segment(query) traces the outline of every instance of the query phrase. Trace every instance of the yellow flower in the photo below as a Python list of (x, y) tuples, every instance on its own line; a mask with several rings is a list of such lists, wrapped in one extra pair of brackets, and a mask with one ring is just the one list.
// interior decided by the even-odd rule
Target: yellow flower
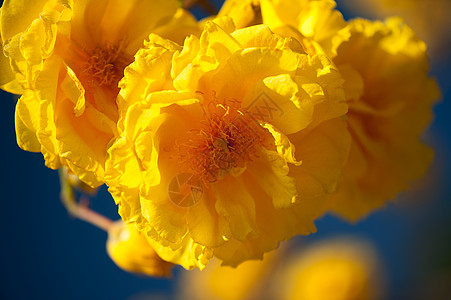
[(296, 40), (282, 38), (274, 34), (265, 26), (257, 26), (235, 31), (232, 21), (227, 17), (211, 22), (207, 22), (200, 39), (194, 36), (187, 38), (183, 47), (152, 35), (135, 57), (135, 61), (125, 70), (125, 78), (120, 82), (122, 99), (118, 102), (121, 118), (118, 124), (120, 135), (109, 150), (106, 179), (124, 221), (129, 224), (133, 223), (162, 247), (156, 250), (163, 259), (180, 264), (187, 268), (204, 267), (213, 254), (226, 264), (236, 265), (245, 260), (259, 258), (266, 252), (277, 247), (279, 242), (298, 234), (307, 234), (314, 230), (313, 222), (322, 206), (321, 197), (335, 190), (348, 149), (349, 141), (343, 117), (347, 110), (344, 100), (341, 77), (329, 60), (323, 55), (308, 56)]
[(320, 300), (324, 299), (335, 300), (357, 300), (384, 299), (384, 284), (381, 263), (373, 247), (368, 243), (350, 238), (339, 238), (334, 240), (326, 240), (308, 247), (297, 255), (286, 262), (285, 267), (275, 274), (274, 288), (277, 299), (286, 300), (295, 300), (299, 299), (312, 300)]
[(339, 29), (347, 25), (339, 11), (333, 10), (336, 4), (334, 0), (248, 0), (244, 1), (230, 0), (226, 0), (217, 16), (227, 16), (232, 17), (238, 28), (243, 28), (251, 25), (264, 24), (269, 25), (272, 31), (283, 36), (289, 36), (294, 37), (303, 42), (304, 47), (313, 47), (308, 44), (313, 41), (320, 43), (323, 51), (327, 54), (332, 54), (333, 50), (333, 37)]
[(347, 81), (347, 97), (350, 108), (348, 115), (348, 124), (353, 140), (349, 159), (344, 171), (344, 177), (339, 189), (330, 199), (331, 209), (351, 220), (355, 220), (392, 199), (425, 173), (431, 161), (433, 151), (422, 143), (420, 137), (432, 118), (432, 105), (441, 96), (435, 80), (428, 77), (428, 63), (425, 43), (418, 38), (415, 33), (396, 17), (382, 22), (372, 22), (364, 20), (354, 20), (337, 35), (343, 38), (337, 45), (337, 54), (334, 61)]
[(205, 300), (235, 300), (258, 299), (272, 299), (268, 294), (268, 284), (273, 279), (271, 276), (279, 263), (283, 263), (282, 258), (286, 251), (280, 249), (265, 254), (264, 260), (257, 260), (247, 261), (235, 268), (227, 266), (221, 266), (219, 261), (215, 259), (211, 261), (207, 268), (201, 271), (199, 270), (185, 271), (182, 275), (181, 279), (178, 284), (179, 287), (177, 293), (180, 296), (176, 299)]
[[(432, 156), (432, 150), (420, 143), (420, 136), (432, 117), (431, 105), (440, 95), (435, 81), (427, 77), (428, 67), (425, 44), (399, 19), (389, 19), (385, 22), (373, 22), (357, 19), (346, 24), (339, 12), (333, 9), (335, 4), (331, 1), (261, 0), (262, 21), (280, 34), (297, 38), (307, 44), (309, 53), (324, 52), (331, 57), (345, 79), (346, 98), (350, 107), (348, 115), (348, 127), (353, 139), (351, 150), (339, 191), (331, 196), (328, 205), (331, 210), (351, 220), (356, 220), (393, 198), (425, 173)], [(325, 8), (321, 11), (312, 8)]]
[(234, 22), (237, 29), (244, 28), (250, 26), (262, 24), (262, 18), (260, 6), (260, 0), (226, 0), (223, 5), (217, 16), (219, 17), (228, 16), (232, 18)]
[(399, 0), (395, 1), (389, 0), (351, 0), (342, 2), (350, 10), (360, 15), (364, 15), (371, 18), (385, 18), (396, 15), (402, 17), (409, 26), (416, 31), (420, 38), (425, 40), (428, 46), (428, 51), (434, 60), (441, 59), (448, 57), (449, 49), (449, 45), (451, 41), (451, 33), (449, 29), (451, 26), (451, 20), (448, 13), (451, 9), (451, 2), (448, 0)]
[(217, 260), (213, 260), (204, 271), (190, 271), (183, 274), (179, 284), (178, 299), (205, 300), (239, 300), (262, 299), (295, 300), (359, 300), (384, 299), (385, 291), (384, 270), (377, 253), (372, 245), (359, 239), (347, 237), (328, 239), (308, 245), (302, 243), (301, 248), (291, 245), (287, 248), (267, 253), (262, 261), (248, 261), (235, 268), (220, 265)]
[(108, 231), (107, 250), (110, 257), (119, 267), (129, 272), (157, 277), (168, 277), (171, 275), (171, 271), (173, 264), (167, 262), (161, 259), (147, 241), (147, 240), (142, 234), (131, 227), (126, 225), (121, 221), (117, 221)]
[(0, 84), (7, 90), (23, 94), (16, 107), (16, 122), (17, 140), (20, 147), (28, 151), (43, 152), (47, 167), (56, 168), (64, 165), (82, 180), (95, 187), (103, 182), (104, 167), (107, 145), (117, 131), (116, 124), (118, 117), (116, 98), (119, 91), (118, 82), (123, 76), (123, 70), (133, 59), (134, 55), (148, 34), (154, 31), (182, 40), (181, 34), (187, 30), (180, 30), (176, 35), (172, 32), (177, 29), (176, 23), (196, 23), (192, 18), (181, 11), (177, 12), (177, 1), (158, 0), (154, 1), (134, 1), (55, 0), (39, 1), (11, 0), (5, 2), (1, 9), (1, 33), (5, 51), (10, 61), (10, 71), (3, 60), (1, 67), (5, 75)]

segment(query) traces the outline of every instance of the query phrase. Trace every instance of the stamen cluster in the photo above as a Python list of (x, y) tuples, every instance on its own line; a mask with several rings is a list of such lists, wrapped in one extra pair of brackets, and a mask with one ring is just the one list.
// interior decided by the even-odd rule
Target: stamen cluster
[(116, 87), (119, 81), (123, 76), (123, 69), (132, 61), (132, 57), (128, 57), (123, 51), (124, 45), (124, 40), (116, 44), (106, 43), (93, 49), (92, 53), (87, 62), (88, 66), (85, 71), (98, 86), (102, 86), (104, 85)]
[(254, 119), (249, 114), (231, 106), (220, 104), (216, 104), (213, 109), (205, 113), (205, 119), (201, 121), (200, 128), (190, 131), (187, 140), (177, 145), (178, 157), (183, 164), (187, 166), (188, 170), (197, 176), (205, 183), (209, 183), (214, 182), (223, 177), (234, 169), (244, 168), (248, 162), (250, 162), (258, 156), (259, 149), (264, 146), (269, 137), (269, 133)]

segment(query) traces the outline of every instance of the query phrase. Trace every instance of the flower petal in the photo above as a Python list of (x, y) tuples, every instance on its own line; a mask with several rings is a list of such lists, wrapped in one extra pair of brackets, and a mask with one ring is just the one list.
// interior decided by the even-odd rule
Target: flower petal
[(335, 191), (337, 187), (338, 182), (342, 175), (342, 169), (348, 157), (349, 152), (350, 136), (346, 129), (346, 123), (344, 119), (337, 118), (324, 122), (304, 136), (302, 135), (294, 135), (289, 137), (292, 142), (296, 147), (296, 157), (303, 162), (301, 166), (294, 166), (290, 165), (290, 171), (289, 175), (295, 177), (298, 189), (300, 200), (320, 197)]
[[(244, 241), (248, 235), (252, 235), (258, 232), (256, 225), (255, 206), (254, 200), (248, 192), (246, 188), (239, 178), (235, 178), (232, 176), (228, 176), (225, 178), (221, 179), (221, 181), (214, 184), (211, 187), (216, 197), (215, 207), (218, 214), (224, 217), (228, 221), (232, 235), (236, 240)], [(233, 190), (229, 189), (233, 186)]]
[(288, 177), (289, 168), (285, 160), (281, 156), (280, 154), (274, 151), (263, 150), (259, 159), (255, 161), (249, 166), (248, 171), (256, 180), (259, 185), (272, 200), (275, 209), (284, 208), (289, 208), (296, 202), (297, 194), (295, 179), (289, 176)]
[(38, 0), (34, 1), (22, 0), (18, 0), (14, 1), (4, 1), (1, 10), (1, 35), (3, 40), (5, 41), (9, 39), (15, 35), (26, 30), (33, 20), (39, 18), (39, 14), (43, 11), (44, 5), (50, 0)]
[(34, 112), (39, 110), (39, 104), (35, 97), (34, 92), (28, 91), (19, 99), (16, 106), (15, 119), (16, 136), (18, 145), (23, 149), (27, 151), (36, 152), (40, 152), (41, 146), (37, 138), (36, 134), (38, 127), (38, 120), (36, 120)]

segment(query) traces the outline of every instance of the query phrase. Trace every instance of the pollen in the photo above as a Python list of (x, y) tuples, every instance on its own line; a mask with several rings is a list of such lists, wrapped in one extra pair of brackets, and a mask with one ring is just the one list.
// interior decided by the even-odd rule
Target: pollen
[(90, 78), (93, 83), (99, 86), (103, 86), (106, 85), (112, 87), (117, 87), (119, 81), (123, 76), (124, 69), (128, 64), (132, 62), (132, 57), (125, 54), (124, 50), (125, 42), (123, 40), (115, 44), (107, 42), (102, 45), (98, 46), (93, 49), (87, 62), (87, 66), (85, 72)]
[(261, 147), (267, 147), (270, 133), (248, 114), (230, 106), (218, 105), (213, 109), (206, 113), (200, 128), (189, 132), (187, 140), (177, 146), (178, 156), (181, 160), (182, 165), (184, 165), (204, 183), (211, 183), (216, 181), (233, 172), (240, 172), (241, 169), (245, 168), (247, 163), (257, 158)]

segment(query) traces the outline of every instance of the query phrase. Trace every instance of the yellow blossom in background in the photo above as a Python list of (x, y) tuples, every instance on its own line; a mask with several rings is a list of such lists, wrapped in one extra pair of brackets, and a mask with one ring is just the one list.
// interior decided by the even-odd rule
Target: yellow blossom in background
[(384, 269), (375, 248), (371, 244), (354, 237), (338, 237), (308, 244), (303, 244), (298, 247), (293, 245), (267, 254), (262, 261), (248, 261), (235, 268), (221, 266), (215, 259), (204, 271), (197, 270), (184, 273), (178, 286), (176, 299), (205, 300), (249, 300), (253, 299), (266, 300), (357, 300), (384, 299), (385, 291)]
[(107, 250), (110, 257), (119, 267), (129, 272), (156, 277), (168, 277), (171, 275), (171, 271), (173, 264), (167, 262), (161, 259), (147, 241), (147, 240), (141, 233), (126, 225), (121, 221), (117, 221), (108, 231)]
[[(373, 22), (358, 19), (352, 21), (339, 34), (343, 39), (337, 43), (337, 56), (333, 59), (348, 81), (348, 101), (350, 108), (348, 115), (348, 122), (353, 141), (349, 159), (344, 171), (344, 178), (337, 193), (331, 196), (331, 209), (348, 218), (354, 220), (381, 206), (388, 200), (394, 199), (398, 193), (407, 189), (416, 180), (424, 175), (432, 159), (433, 151), (421, 142), (421, 136), (432, 118), (432, 105), (441, 96), (436, 81), (427, 76), (429, 69), (425, 43), (418, 38), (415, 33), (398, 18), (392, 18), (382, 22), (377, 21)], [(362, 87), (358, 86), (357, 82), (362, 82)]]
[(109, 150), (106, 179), (110, 191), (119, 206), (119, 212), (126, 223), (134, 225), (160, 247), (152, 245), (163, 259), (180, 264), (188, 269), (195, 267), (203, 268), (214, 254), (225, 264), (235, 266), (246, 260), (262, 258), (263, 253), (276, 248), (280, 242), (298, 234), (307, 234), (315, 230), (313, 221), (321, 210), (324, 196), (335, 191), (348, 150), (349, 140), (343, 116), (347, 111), (340, 75), (325, 55), (308, 56), (294, 39), (286, 39), (274, 34), (265, 26), (256, 26), (234, 31), (234, 25), (230, 18), (222, 18), (212, 22), (207, 22), (200, 38), (193, 36), (186, 39), (183, 47), (154, 35), (136, 55), (135, 60), (125, 71), (118, 103), (121, 118), (118, 124), (120, 135)]
[(292, 36), (308, 45), (307, 49), (310, 53), (325, 52), (331, 57), (345, 79), (346, 98), (350, 107), (348, 115), (348, 127), (353, 139), (351, 151), (338, 192), (331, 196), (327, 208), (351, 220), (356, 220), (390, 200), (424, 174), (431, 160), (432, 150), (421, 143), (420, 137), (432, 116), (431, 106), (439, 97), (439, 91), (434, 80), (428, 77), (428, 65), (425, 43), (419, 39), (413, 31), (397, 18), (389, 19), (384, 22), (374, 22), (358, 19), (346, 23), (339, 12), (333, 9), (336, 4), (332, 1), (261, 0), (261, 10), (263, 23), (267, 24), (276, 32), (285, 36)]
[(384, 299), (385, 288), (382, 265), (375, 250), (371, 245), (354, 238), (338, 238), (330, 240), (325, 240), (306, 247), (297, 254), (287, 259), (284, 266), (279, 269), (274, 275), (274, 281), (272, 287), (276, 299), (285, 300), (321, 300), (325, 299), (332, 300), (369, 300)]
[(282, 248), (265, 254), (264, 260), (252, 261), (247, 261), (235, 268), (227, 266), (221, 266), (219, 260), (214, 260), (202, 271), (198, 270), (186, 271), (183, 273), (176, 292), (177, 296), (176, 299), (205, 300), (228, 300), (267, 299), (262, 295), (267, 295), (267, 288), (272, 276), (272, 274), (277, 264), (281, 259), (281, 254), (285, 252)]
[(133, 59), (134, 55), (150, 32), (157, 32), (181, 42), (186, 34), (191, 33), (195, 30), (195, 20), (185, 12), (177, 10), (177, 1), (158, 0), (152, 1), (139, 0), (129, 1), (110, 0), (106, 1), (71, 0), (50, 0), (44, 1), (6, 0), (1, 9), (1, 33), (4, 51), (10, 61), (10, 69), (3, 58), (1, 64), (3, 75), (0, 83), (5, 90), (22, 94), (16, 108), (16, 121), (17, 143), (25, 150), (43, 153), (47, 167), (58, 168), (63, 165), (85, 182), (93, 186), (102, 185), (107, 145), (117, 132), (116, 125), (118, 118), (116, 98), (119, 91), (118, 82), (123, 76), (123, 70)]
[(406, 24), (413, 28), (420, 38), (424, 39), (428, 46), (431, 57), (435, 60), (439, 60), (446, 57), (449, 52), (449, 45), (451, 42), (451, 20), (449, 17), (449, 11), (451, 11), (451, 1), (447, 0), (349, 0), (338, 0), (338, 2), (354, 13), (367, 16), (371, 18), (385, 18), (396, 15), (401, 17), (405, 20)]

